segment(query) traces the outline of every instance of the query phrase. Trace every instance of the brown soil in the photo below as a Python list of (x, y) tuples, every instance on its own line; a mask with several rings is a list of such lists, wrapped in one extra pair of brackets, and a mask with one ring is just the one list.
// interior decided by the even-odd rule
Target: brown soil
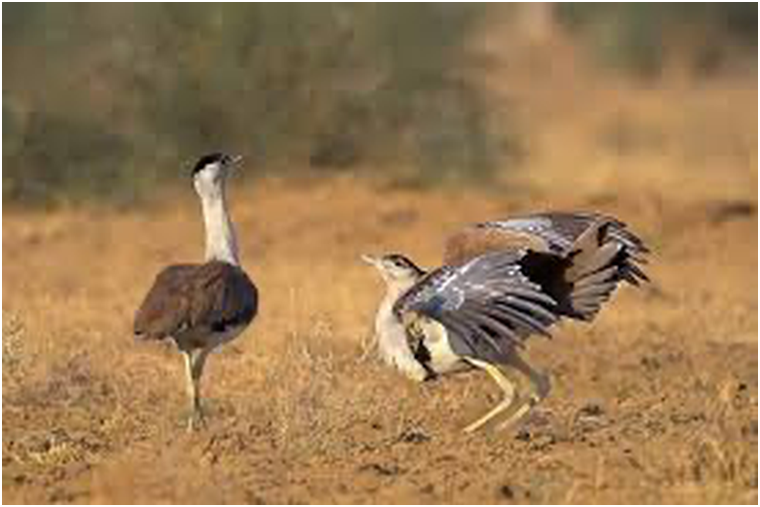
[[(758, 470), (757, 211), (757, 79), (741, 80), (694, 87), (679, 84), (639, 90), (615, 84), (592, 88), (571, 80), (555, 88), (508, 86), (530, 118), (546, 117), (528, 132), (530, 154), (520, 172), (495, 189), (406, 190), (349, 178), (310, 183), (268, 181), (232, 189), (233, 210), (242, 238), (242, 258), (262, 294), (260, 315), (248, 332), (210, 359), (206, 379), (209, 425), (193, 435), (183, 432), (182, 361), (170, 346), (135, 344), (129, 331), (133, 312), (158, 269), (169, 262), (197, 259), (202, 250), (198, 209), (189, 188), (159, 205), (129, 212), (91, 207), (49, 213), (6, 210), (3, 220), (3, 493), (5, 502), (239, 502), (258, 503), (377, 502), (636, 503), (641, 502), (756, 503)], [(376, 361), (366, 346), (381, 287), (374, 273), (357, 260), (360, 252), (404, 251), (428, 266), (438, 262), (445, 234), (470, 221), (550, 208), (603, 210), (621, 217), (647, 240), (655, 252), (648, 270), (655, 283), (640, 290), (622, 289), (592, 325), (562, 324), (552, 340), (532, 339), (526, 352), (531, 363), (552, 375), (551, 396), (516, 430), (465, 435), (459, 430), (498, 401), (498, 389), (480, 373), (468, 373), (417, 386)]]

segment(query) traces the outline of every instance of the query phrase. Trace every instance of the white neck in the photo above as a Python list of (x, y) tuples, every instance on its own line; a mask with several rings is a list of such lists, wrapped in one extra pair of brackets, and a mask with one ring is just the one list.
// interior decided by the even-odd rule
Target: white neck
[(397, 300), (413, 283), (406, 286), (394, 283), (388, 284), (386, 294), (379, 307), (375, 324), (376, 336), (379, 353), (385, 362), (396, 367), (413, 380), (423, 381), (426, 375), (424, 367), (415, 359), (407, 338), (406, 330), (403, 325), (393, 313), (393, 305)]
[(210, 191), (199, 192), (201, 199), (203, 215), (205, 224), (206, 244), (205, 257), (207, 261), (216, 260), (223, 261), (235, 265), (239, 265), (238, 250), (235, 232), (228, 213), (225, 190), (223, 184)]

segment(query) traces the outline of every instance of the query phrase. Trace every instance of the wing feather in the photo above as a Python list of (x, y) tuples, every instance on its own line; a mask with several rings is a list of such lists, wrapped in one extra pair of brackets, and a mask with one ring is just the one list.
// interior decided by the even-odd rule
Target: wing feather
[(254, 318), (258, 305), (258, 294), (256, 288), (241, 268), (217, 260), (202, 264), (191, 264), (170, 266), (158, 274), (152, 286), (135, 315), (133, 330), (137, 337), (148, 339), (162, 339), (187, 334), (200, 335), (224, 331), (227, 327), (247, 324)]
[(521, 272), (519, 262), (525, 250), (487, 254), (455, 267), (445, 266), (430, 273), (400, 297), (392, 310), (403, 323), (411, 316), (420, 315), (437, 321), (447, 329), (452, 348), (457, 354), (491, 358), (503, 355), (511, 348), (519, 345), (529, 335), (535, 333), (548, 334), (547, 328), (557, 321), (553, 300)]
[[(650, 250), (624, 223), (612, 216), (594, 212), (583, 213), (550, 212), (526, 215), (475, 224), (452, 236), (446, 243), (445, 258), (447, 263), (461, 263), (488, 252), (528, 250), (519, 262), (521, 271), (528, 279), (541, 287), (541, 293), (551, 297), (556, 303), (556, 309), (562, 316), (585, 320), (592, 320), (622, 281), (637, 286), (649, 279), (642, 269)], [(502, 281), (492, 284), (493, 290), (507, 290)], [(538, 301), (538, 306), (544, 306), (544, 302)]]

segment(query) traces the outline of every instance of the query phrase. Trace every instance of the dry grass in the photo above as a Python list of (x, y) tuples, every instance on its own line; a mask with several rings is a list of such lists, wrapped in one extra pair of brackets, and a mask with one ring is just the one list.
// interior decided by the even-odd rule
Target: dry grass
[[(519, 114), (544, 120), (529, 126), (530, 158), (524, 172), (500, 189), (411, 191), (346, 178), (305, 185), (270, 180), (232, 190), (233, 210), (241, 233), (243, 261), (262, 293), (261, 313), (251, 330), (211, 359), (206, 378), (211, 417), (209, 428), (190, 436), (181, 431), (182, 361), (169, 347), (137, 345), (130, 338), (131, 315), (155, 273), (165, 263), (198, 258), (202, 249), (198, 209), (189, 189), (152, 208), (127, 212), (87, 208), (49, 213), (6, 211), (3, 220), (3, 490), (5, 502), (580, 502), (757, 502), (757, 83), (751, 78), (695, 87), (678, 84), (643, 91), (608, 82), (604, 90), (575, 77), (554, 88), (511, 83), (506, 89), (524, 106)], [(413, 385), (364, 354), (381, 285), (357, 257), (364, 251), (404, 250), (428, 266), (437, 263), (445, 234), (470, 221), (547, 208), (594, 208), (619, 215), (651, 242), (656, 252), (649, 272), (656, 283), (642, 291), (622, 290), (593, 326), (563, 325), (553, 341), (534, 340), (528, 350), (532, 363), (552, 373), (554, 389), (546, 402), (517, 433), (465, 435), (458, 431), (495, 401), (497, 392), (481, 375), (469, 374), (421, 386)], [(495, 96), (502, 92), (498, 73), (490, 74)]]

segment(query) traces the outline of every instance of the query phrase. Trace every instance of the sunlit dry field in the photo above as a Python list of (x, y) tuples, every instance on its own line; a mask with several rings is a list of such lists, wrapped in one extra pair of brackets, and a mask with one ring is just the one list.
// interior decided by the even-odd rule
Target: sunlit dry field
[[(181, 357), (168, 345), (135, 343), (131, 336), (131, 317), (157, 271), (167, 263), (196, 260), (202, 255), (202, 233), (198, 207), (190, 185), (140, 209), (118, 210), (94, 205), (50, 212), (6, 209), (3, 218), (3, 493), (5, 502), (235, 502), (244, 503), (383, 502), (579, 502), (757, 502), (757, 79), (743, 79), (695, 87), (677, 83), (646, 90), (576, 81), (562, 87), (501, 86), (493, 74), (494, 97), (506, 92), (518, 97), (516, 114), (527, 117), (528, 158), (497, 186), (411, 189), (350, 177), (317, 181), (261, 181), (232, 186), (231, 197), (245, 267), (261, 290), (259, 319), (235, 342), (212, 356), (205, 377), (209, 427), (187, 435), (181, 418), (185, 406)], [(427, 266), (436, 266), (446, 234), (469, 222), (546, 209), (592, 209), (616, 214), (647, 240), (655, 253), (647, 270), (654, 282), (641, 290), (623, 288), (592, 325), (566, 323), (555, 329), (554, 340), (532, 339), (526, 353), (533, 365), (552, 374), (553, 389), (547, 400), (515, 431), (466, 435), (459, 430), (498, 400), (498, 389), (479, 372), (416, 386), (376, 361), (370, 344), (372, 318), (382, 291), (377, 275), (359, 261), (361, 252), (401, 251)]]

